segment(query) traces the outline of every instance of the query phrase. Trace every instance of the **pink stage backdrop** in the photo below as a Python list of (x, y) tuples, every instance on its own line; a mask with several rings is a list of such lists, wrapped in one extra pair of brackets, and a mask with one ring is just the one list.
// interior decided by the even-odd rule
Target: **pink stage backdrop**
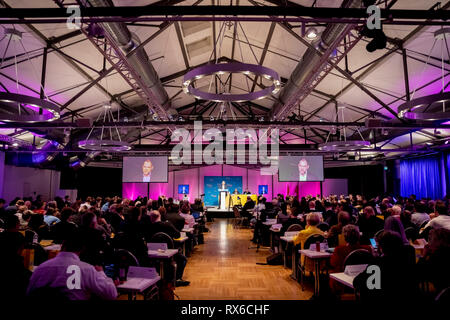
[[(189, 184), (189, 196), (191, 201), (200, 196), (204, 193), (204, 176), (242, 176), (243, 186), (244, 191), (246, 187), (253, 193), (257, 194), (259, 185), (268, 185), (268, 193), (265, 197), (269, 199), (280, 193), (283, 194), (296, 195), (300, 197), (311, 195), (315, 196), (320, 194), (320, 182), (278, 182), (278, 175), (270, 176), (260, 175), (260, 170), (247, 169), (229, 165), (212, 165), (212, 166), (169, 172), (169, 179), (168, 183), (150, 183), (149, 192), (150, 199), (157, 199), (160, 194), (179, 199), (183, 196), (178, 194), (178, 184)], [(324, 195), (335, 194), (348, 194), (347, 179), (325, 179), (322, 185), (322, 190)], [(140, 196), (147, 196), (147, 183), (123, 183), (123, 187), (122, 196), (125, 198), (134, 199)]]

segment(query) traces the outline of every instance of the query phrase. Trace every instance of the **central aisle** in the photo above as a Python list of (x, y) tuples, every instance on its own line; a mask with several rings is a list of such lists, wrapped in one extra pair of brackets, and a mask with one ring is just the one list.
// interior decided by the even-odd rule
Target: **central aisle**
[(265, 263), (270, 251), (261, 248), (259, 252), (254, 249), (248, 249), (252, 235), (252, 229), (234, 229), (232, 225), (232, 219), (215, 219), (214, 223), (208, 223), (209, 233), (205, 233), (205, 244), (198, 246), (189, 259), (183, 278), (191, 282), (190, 286), (176, 288), (175, 292), (182, 300), (209, 299), (225, 299), (248, 300), (254, 299), (289, 300), (309, 299), (313, 293), (307, 288), (302, 292), (301, 286), (289, 277), (291, 270), (281, 266), (257, 265), (256, 262)]

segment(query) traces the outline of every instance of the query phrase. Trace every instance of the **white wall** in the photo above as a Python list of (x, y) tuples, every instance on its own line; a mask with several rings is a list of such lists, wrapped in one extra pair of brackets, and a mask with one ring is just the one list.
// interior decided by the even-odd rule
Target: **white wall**
[(48, 170), (26, 167), (19, 167), (8, 165), (4, 165), (4, 154), (3, 156), (3, 160), (0, 153), (0, 197), (4, 199), (8, 202), (12, 200), (16, 197), (35, 197), (40, 194), (43, 200), (52, 200), (56, 196), (64, 197), (65, 195), (69, 195), (73, 201), (76, 197), (76, 190), (60, 190), (60, 172), (52, 170)]

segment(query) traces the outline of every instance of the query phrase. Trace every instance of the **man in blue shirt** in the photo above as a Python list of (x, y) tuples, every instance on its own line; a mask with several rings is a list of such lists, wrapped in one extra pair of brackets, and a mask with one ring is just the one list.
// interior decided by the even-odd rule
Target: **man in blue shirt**
[(60, 222), (60, 219), (54, 216), (55, 210), (52, 208), (48, 208), (44, 217), (44, 222), (49, 226), (50, 226), (56, 223)]

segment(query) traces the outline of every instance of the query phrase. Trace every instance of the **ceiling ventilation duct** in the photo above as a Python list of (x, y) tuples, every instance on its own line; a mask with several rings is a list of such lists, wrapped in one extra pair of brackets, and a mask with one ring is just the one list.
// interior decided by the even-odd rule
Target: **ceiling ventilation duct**
[[(177, 111), (171, 107), (169, 98), (153, 66), (150, 61), (144, 48), (141, 48), (128, 58), (128, 62), (135, 70), (151, 91), (156, 99), (158, 104), (165, 108), (169, 118), (175, 119), (177, 115)], [(115, 22), (106, 22), (100, 24), (103, 29), (111, 35), (111, 36), (122, 49), (127, 54), (139, 46), (140, 42), (137, 36), (131, 33), (125, 23)], [(88, 153), (81, 159), (78, 157), (73, 157), (70, 162), (70, 166), (76, 168), (85, 166), (97, 156), (101, 153), (97, 151)], [(101, 7), (107, 7), (114, 6), (113, 2), (109, 0), (91, 0), (87, 1), (83, 0), (82, 4), (86, 6)], [(146, 120), (145, 117), (149, 113), (145, 112), (128, 119), (131, 121), (137, 121)], [(141, 129), (137, 128), (128, 132), (127, 137), (138, 136)]]
[[(287, 103), (291, 97), (295, 96), (296, 92), (300, 90), (304, 84), (306, 78), (313, 70), (321, 58), (313, 49), (308, 48), (305, 52), (302, 58), (292, 73), (288, 81), (281, 91), (279, 98), (280, 102), (276, 103), (272, 109), (271, 115), (278, 118), (280, 110), (283, 110), (283, 105)], [(344, 30), (346, 26), (345, 24), (329, 24), (323, 32), (321, 37), (318, 43), (317, 50), (322, 53), (326, 51), (327, 49)], [(361, 7), (361, 0), (344, 0), (341, 6), (343, 8), (357, 8)]]
[[(166, 112), (173, 113), (170, 107), (170, 103), (169, 98), (159, 78), (144, 49), (145, 48), (141, 48), (128, 58), (128, 61), (140, 76), (157, 99), (157, 103), (168, 109)], [(136, 48), (140, 43), (140, 41), (136, 35), (132, 35), (125, 23), (117, 22), (108, 22), (106, 23), (101, 23), (102, 28), (111, 35), (122, 49), (127, 54)], [(94, 7), (104, 7), (115, 6), (111, 0), (91, 0), (82, 2), (88, 3)]]

